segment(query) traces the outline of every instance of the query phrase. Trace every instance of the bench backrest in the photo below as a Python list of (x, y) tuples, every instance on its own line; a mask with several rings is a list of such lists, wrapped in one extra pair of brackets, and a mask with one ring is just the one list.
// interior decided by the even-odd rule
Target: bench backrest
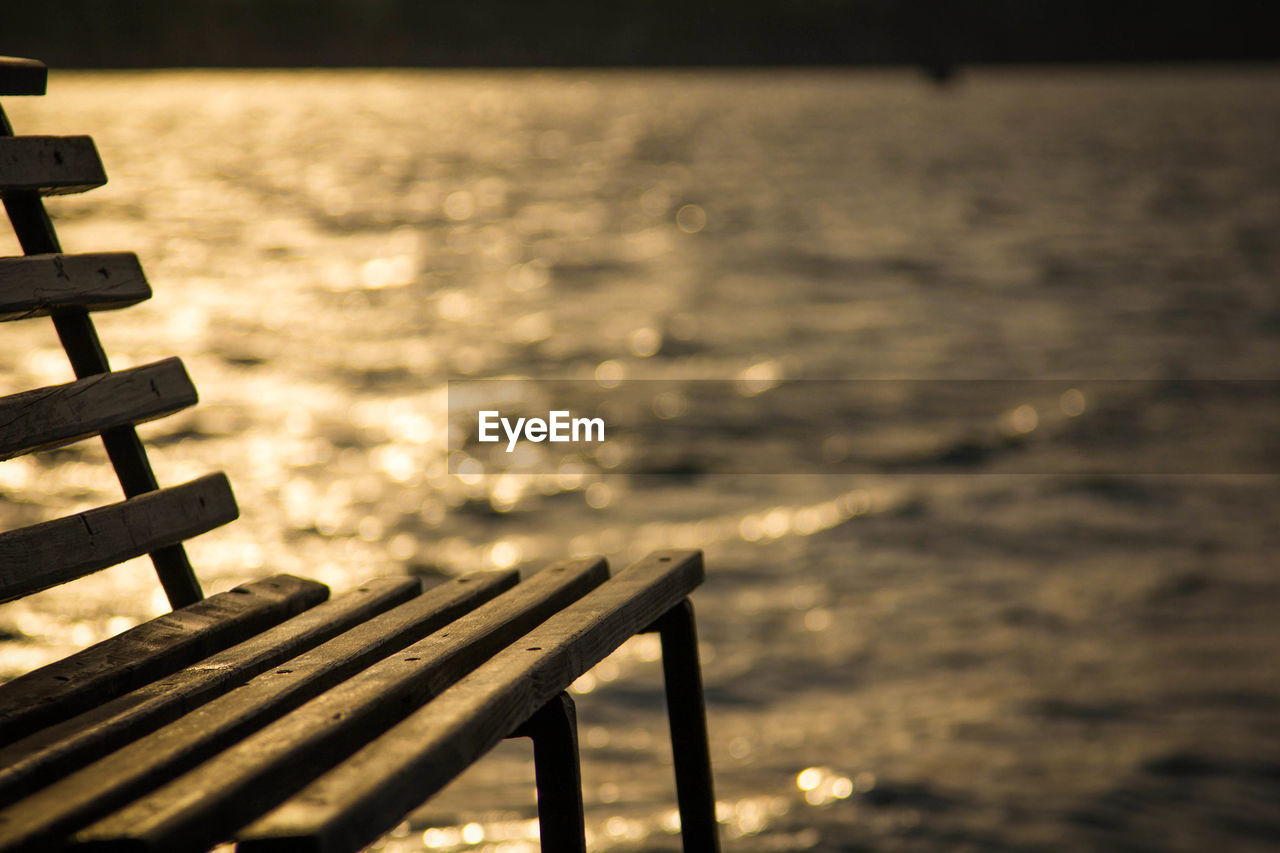
[[(125, 495), (122, 502), (0, 534), (0, 601), (18, 598), (149, 553), (171, 605), (176, 608), (203, 598), (182, 542), (234, 519), (239, 514), (226, 476), (216, 473), (173, 488), (160, 489), (134, 426), (194, 405), (198, 396), (180, 361), (175, 358), (112, 373), (89, 312), (122, 308), (147, 299), (151, 293), (135, 254), (64, 254), (42, 200), (45, 195), (81, 192), (104, 184), (107, 176), (90, 137), (17, 136), (0, 108), (0, 197), (25, 256), (0, 258), (0, 322), (49, 316), (77, 379), (73, 382), (0, 397), (0, 460), (100, 435)], [(33, 60), (0, 57), (0, 96), (45, 94), (46, 66)]]

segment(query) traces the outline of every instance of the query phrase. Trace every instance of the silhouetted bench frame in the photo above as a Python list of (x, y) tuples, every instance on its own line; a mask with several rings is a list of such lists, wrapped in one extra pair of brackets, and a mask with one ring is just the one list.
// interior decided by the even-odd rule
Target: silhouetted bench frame
[[(93, 189), (107, 178), (90, 137), (17, 137), (0, 110), (0, 194), (24, 256), (0, 259), (0, 321), (50, 316), (77, 379), (0, 398), (0, 460), (100, 435), (124, 493), (122, 502), (0, 534), (0, 603), (148, 554), (174, 611), (0, 686), (0, 849), (200, 850), (234, 837), (242, 850), (355, 850), (379, 837), (505, 737), (532, 738), (543, 850), (585, 851), (575, 709), (567, 687), (637, 632), (659, 632), (683, 840), (687, 853), (715, 853), (719, 848), (691, 592), (704, 575), (699, 551), (657, 551), (611, 579), (603, 558), (563, 561), (518, 584), (515, 572), (478, 572), (422, 590), (416, 578), (380, 578), (331, 600), (323, 584), (281, 574), (205, 598), (182, 543), (238, 517), (238, 508), (225, 475), (212, 474), (175, 487), (160, 488), (135, 426), (194, 405), (197, 391), (176, 357), (112, 373), (89, 312), (124, 308), (151, 296), (137, 257), (129, 253), (63, 254), (42, 196)], [(0, 96), (45, 94), (47, 71), (38, 61), (0, 57)]]

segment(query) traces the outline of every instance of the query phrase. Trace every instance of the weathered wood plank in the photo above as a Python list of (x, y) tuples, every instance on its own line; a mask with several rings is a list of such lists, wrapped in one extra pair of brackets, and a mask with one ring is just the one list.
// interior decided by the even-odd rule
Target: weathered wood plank
[(4, 56), (0, 56), (0, 96), (45, 95), (47, 82), (47, 68), (44, 63), (31, 59)]
[(645, 558), (521, 638), (432, 701), (237, 835), (244, 853), (267, 851), (354, 851), (377, 838), (516, 728), (572, 681), (689, 594), (703, 578), (701, 552), (659, 551)]
[(86, 830), (80, 839), (114, 843), (123, 840), (134, 849), (177, 852), (204, 850), (227, 837), (234, 828), (247, 823), (465, 675), (498, 650), (604, 581), (608, 574), (604, 559), (589, 559), (556, 564), (430, 636), (371, 667), (163, 787)]
[(53, 725), (197, 661), (295, 615), (327, 598), (328, 590), (321, 584), (287, 575), (275, 575), (208, 598), (145, 623), (0, 686), (0, 742), (8, 743), (46, 726)]
[(0, 398), (0, 460), (37, 450), (60, 446), (92, 436), (112, 427), (138, 424), (157, 419), (195, 404), (199, 396), (179, 358), (168, 359), (126, 370), (93, 376), (65, 384), (36, 389)]
[(21, 136), (17, 137), (0, 137), (0, 197), (29, 192), (50, 195), (77, 193), (101, 186), (107, 182), (102, 163), (92, 139), (88, 136)]
[(29, 255), (22, 257), (0, 258), (0, 321), (42, 316), (61, 310), (78, 309), (93, 311), (124, 308), (151, 298), (152, 292), (135, 253), (118, 253)]
[(441, 585), (255, 677), (229, 693), (208, 702), (169, 724), (0, 810), (0, 849), (41, 851), (53, 846), (65, 835), (173, 778), (373, 663), (440, 628), (516, 584), (516, 572), (474, 574)]
[(36, 789), (169, 722), (196, 707), (240, 685), (255, 676), (330, 639), (364, 621), (419, 594), (422, 585), (416, 577), (376, 578), (349, 592), (185, 668), (0, 749), (0, 804), (9, 804)]
[(108, 506), (0, 534), (0, 601), (16, 598), (69, 581), (169, 545), (174, 545), (238, 518), (237, 507), (226, 476), (220, 473), (205, 476), (182, 485), (154, 491)]

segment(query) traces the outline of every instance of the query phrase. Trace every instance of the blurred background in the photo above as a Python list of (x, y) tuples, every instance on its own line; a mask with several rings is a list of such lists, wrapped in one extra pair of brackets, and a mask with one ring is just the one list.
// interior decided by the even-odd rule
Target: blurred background
[[(1280, 499), (1272, 397), (1242, 405), (1217, 380), (1280, 380), (1280, 71), (1259, 12), (1235, 5), (820, 2), (718, 4), (279, 2), (112, 3), (80, 1), (0, 9), (0, 52), (43, 59), (53, 67), (48, 97), (5, 101), (18, 133), (93, 134), (112, 180), (103, 190), (49, 202), (67, 251), (136, 250), (157, 292), (152, 302), (98, 319), (115, 368), (179, 354), (203, 394), (198, 409), (142, 428), (163, 484), (226, 469), (243, 507), (241, 520), (188, 546), (207, 592), (280, 570), (349, 588), (372, 575), (414, 571), (431, 579), (483, 567), (534, 568), (570, 554), (606, 553), (616, 568), (657, 546), (704, 547), (710, 576), (696, 596), (718, 798), (727, 851), (1268, 849), (1280, 846), (1280, 580), (1274, 567)], [(449, 474), (448, 381), (500, 375), (624, 383), (638, 404), (674, 423), (701, 411), (679, 384), (731, 379), (752, 405), (748, 426), (712, 420), (660, 466), (639, 464), (616, 445), (532, 474), (497, 473), (486, 459)], [(592, 850), (678, 850), (655, 639), (638, 637), (575, 684)], [(0, 677), (11, 677), (165, 611), (150, 565), (139, 561), (0, 608)], [(537, 850), (528, 745), (506, 743), (377, 846), (389, 850)], [(0, 463), (0, 529), (63, 515), (119, 496), (99, 448), (88, 444)], [(36, 321), (5, 326), (0, 393), (72, 379), (51, 327)], [(815, 380), (891, 380), (902, 406), (795, 426), (794, 410), (828, 411)], [(987, 395), (951, 419), (932, 393), (948, 381), (1054, 380), (967, 385)], [(1060, 475), (1063, 438), (1113, 462), (1109, 473)], [(833, 463), (788, 475), (777, 459), (816, 445)], [(1203, 404), (1199, 429), (1161, 430)], [(1246, 435), (1258, 452), (1216, 467)], [(750, 463), (728, 474), (710, 447)], [(857, 474), (836, 463), (877, 447)]]

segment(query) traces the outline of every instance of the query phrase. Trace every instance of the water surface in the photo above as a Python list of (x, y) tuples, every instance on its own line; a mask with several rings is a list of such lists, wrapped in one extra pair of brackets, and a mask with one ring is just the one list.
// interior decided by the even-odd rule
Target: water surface
[[(1263, 848), (1280, 840), (1276, 540), (1275, 476), (1035, 476), (1063, 430), (1090, 430), (1110, 454), (1211, 455), (1232, 439), (1213, 430), (1125, 450), (1098, 400), (992, 396), (989, 451), (948, 475), (706, 476), (693, 448), (676, 476), (632, 477), (592, 460), (542, 476), (461, 478), (447, 473), (447, 381), (505, 375), (576, 379), (802, 379), (1141, 379), (1137, 411), (1163, 411), (1155, 391), (1178, 379), (1275, 379), (1280, 345), (1280, 78), (1272, 69), (983, 73), (939, 92), (909, 74), (857, 72), (187, 72), (54, 74), (49, 97), (5, 104), (20, 132), (93, 134), (112, 178), (106, 189), (50, 202), (68, 251), (137, 250), (157, 292), (152, 302), (99, 320), (115, 368), (180, 354), (203, 394), (198, 410), (144, 427), (162, 483), (226, 469), (242, 504), (242, 520), (189, 546), (209, 592), (276, 570), (316, 577), (342, 590), (371, 575), (410, 571), (432, 576), (602, 552), (618, 567), (655, 546), (705, 547), (710, 578), (697, 597), (720, 808), (728, 850)], [(678, 850), (655, 644), (641, 637), (577, 683), (589, 828), (594, 850)], [(136, 563), (0, 608), (0, 669), (9, 677), (163, 611), (163, 600), (145, 563)], [(387, 849), (535, 850), (528, 745), (506, 744), (384, 842)], [(7, 528), (116, 499), (99, 450), (88, 445), (0, 464), (0, 523)], [(0, 373), (5, 393), (72, 378), (50, 329), (35, 322), (6, 326)], [(962, 434), (941, 412), (924, 421), (891, 412), (852, 440), (945, 456)], [(722, 436), (743, 458), (785, 452), (766, 391), (757, 430)], [(1269, 430), (1274, 411), (1241, 420)], [(812, 441), (846, 433), (834, 422)]]

